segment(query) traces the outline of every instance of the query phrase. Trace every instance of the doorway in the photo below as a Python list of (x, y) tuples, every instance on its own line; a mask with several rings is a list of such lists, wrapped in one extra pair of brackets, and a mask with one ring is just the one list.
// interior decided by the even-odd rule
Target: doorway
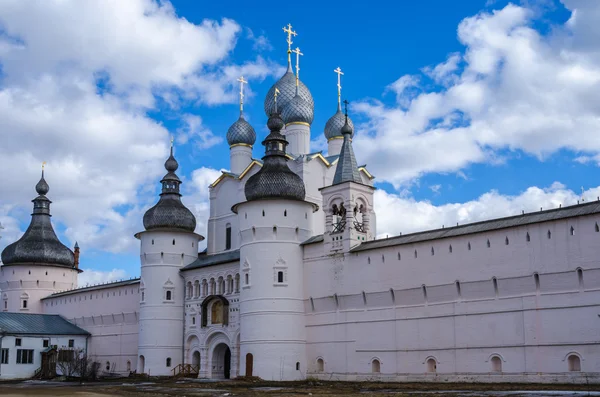
[(250, 377), (252, 376), (253, 372), (253, 356), (251, 353), (247, 353), (246, 356), (246, 371), (245, 376)]
[(219, 343), (215, 348), (213, 352), (212, 363), (212, 378), (221, 379), (229, 379), (231, 370), (231, 353), (230, 349), (228, 345), (224, 343)]

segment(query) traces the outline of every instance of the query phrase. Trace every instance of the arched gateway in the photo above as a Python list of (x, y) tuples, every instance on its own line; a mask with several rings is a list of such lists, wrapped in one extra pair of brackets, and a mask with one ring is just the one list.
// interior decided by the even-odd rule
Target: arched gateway
[(228, 345), (224, 343), (221, 343), (214, 347), (212, 358), (212, 378), (221, 379), (229, 379), (231, 374), (231, 351)]

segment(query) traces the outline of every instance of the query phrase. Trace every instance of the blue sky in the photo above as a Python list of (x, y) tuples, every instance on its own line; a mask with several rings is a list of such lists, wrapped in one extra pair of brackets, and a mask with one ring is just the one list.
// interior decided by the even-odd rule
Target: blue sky
[[(500, 0), (339, 2), (308, 1), (270, 7), (252, 7), (241, 1), (218, 2), (133, 0), (129, 2), (44, 2), (28, 8), (18, 1), (0, 4), (0, 135), (0, 166), (11, 171), (0, 175), (0, 221), (4, 226), (0, 248), (18, 238), (29, 224), (30, 207), (42, 160), (46, 162), (55, 226), (63, 243), (72, 246), (77, 239), (82, 249), (83, 284), (139, 275), (138, 245), (132, 234), (142, 229), (141, 214), (156, 201), (170, 134), (174, 135), (186, 202), (199, 218), (198, 232), (205, 235), (208, 186), (229, 163), (225, 132), (238, 115), (236, 78), (242, 73), (249, 81), (244, 113), (262, 139), (266, 132), (262, 102), (267, 91), (284, 70), (287, 47), (282, 27), (290, 22), (298, 33), (293, 45), (302, 48), (301, 79), (310, 89), (316, 104), (312, 135), (314, 151), (324, 148), (323, 125), (336, 109), (336, 66), (344, 70), (342, 97), (351, 101), (351, 114), (357, 126), (355, 148), (359, 163), (366, 163), (377, 179), (378, 234), (383, 235), (414, 231), (572, 203), (580, 198), (582, 186), (586, 200), (600, 195), (596, 176), (599, 150), (600, 32), (593, 21), (600, 16), (600, 4), (592, 0), (534, 0), (509, 2)], [(263, 145), (255, 145), (254, 157), (262, 157)]]

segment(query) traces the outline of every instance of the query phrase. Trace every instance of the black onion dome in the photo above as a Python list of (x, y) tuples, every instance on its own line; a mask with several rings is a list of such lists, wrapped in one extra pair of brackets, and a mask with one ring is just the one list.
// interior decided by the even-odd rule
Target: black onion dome
[(25, 264), (62, 266), (74, 269), (75, 265), (74, 255), (71, 250), (60, 242), (52, 226), (50, 219), (50, 206), (51, 202), (45, 195), (49, 190), (49, 186), (45, 180), (42, 170), (42, 177), (36, 186), (36, 191), (40, 195), (33, 200), (34, 206), (31, 223), (21, 238), (17, 241), (9, 245), (2, 251), (1, 258), (4, 265)]
[(304, 201), (305, 197), (305, 184), (299, 176), (289, 169), (285, 152), (285, 148), (288, 144), (285, 138), (279, 131), (285, 126), (279, 114), (273, 114), (269, 119), (267, 125), (272, 132), (264, 139), (263, 144), (266, 148), (265, 153), (263, 167), (255, 174), (250, 177), (246, 183), (245, 188), (245, 196), (248, 201), (264, 199), (287, 199)]
[(161, 181), (162, 185), (162, 190), (158, 203), (151, 208), (144, 214), (143, 221), (145, 230), (168, 229), (174, 229), (191, 232), (194, 232), (196, 225), (196, 219), (192, 212), (181, 202), (181, 195), (179, 191), (181, 181), (178, 176), (174, 173), (178, 168), (178, 164), (173, 155), (172, 147), (170, 156), (165, 163), (165, 167), (168, 172)]
[[(276, 87), (280, 91), (277, 97), (277, 107), (281, 110), (285, 108), (289, 102), (293, 99), (296, 94), (296, 77), (293, 73), (290, 65), (288, 62), (288, 68), (286, 72), (269, 90), (265, 98), (264, 105), (264, 109), (267, 116), (275, 113), (275, 104), (274, 95)], [(298, 92), (301, 98), (305, 100), (312, 113), (314, 113), (314, 100), (309, 90), (303, 82), (299, 80)]]
[[(341, 109), (339, 105), (337, 111), (326, 123), (324, 131), (324, 134), (327, 140), (344, 137), (341, 130), (345, 123), (345, 116)], [(352, 120), (348, 117), (348, 123), (352, 130), (354, 129)], [(353, 132), (351, 136), (353, 136)]]
[(311, 107), (307, 101), (300, 96), (298, 92), (285, 106), (282, 111), (281, 117), (286, 125), (292, 123), (305, 123), (311, 125), (313, 121), (314, 117), (314, 107)]
[(232, 146), (238, 144), (243, 144), (253, 146), (256, 140), (256, 135), (255, 131), (251, 125), (245, 119), (241, 113), (239, 119), (231, 125), (227, 132), (226, 137), (229, 145)]

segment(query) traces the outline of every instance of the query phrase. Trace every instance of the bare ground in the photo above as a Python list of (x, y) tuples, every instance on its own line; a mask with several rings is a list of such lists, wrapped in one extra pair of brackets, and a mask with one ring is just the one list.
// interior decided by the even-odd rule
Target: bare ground
[(205, 381), (196, 379), (182, 379), (178, 380), (154, 378), (148, 379), (124, 379), (91, 383), (51, 382), (33, 381), (0, 383), (0, 397), (49, 396), (98, 397), (113, 396), (188, 396), (282, 396), (286, 397), (305, 396), (327, 396), (331, 397), (355, 395), (410, 397), (453, 397), (457, 396), (480, 397), (521, 397), (525, 396), (546, 397), (568, 397), (591, 396), (600, 397), (600, 385), (475, 384), (425, 383), (351, 382), (304, 381), (300, 382), (269, 382), (257, 380), (237, 380), (218, 382)]

